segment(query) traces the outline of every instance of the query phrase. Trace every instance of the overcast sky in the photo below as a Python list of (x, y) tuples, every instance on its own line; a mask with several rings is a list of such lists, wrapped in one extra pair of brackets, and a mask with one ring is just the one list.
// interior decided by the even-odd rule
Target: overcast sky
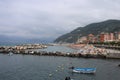
[(90, 23), (94, 22), (98, 22), (103, 21), (109, 19), (120, 19), (120, 0), (0, 0), (0, 35), (15, 36), (30, 38), (55, 38), (65, 33), (67, 33), (76, 28), (82, 26), (84, 26)]

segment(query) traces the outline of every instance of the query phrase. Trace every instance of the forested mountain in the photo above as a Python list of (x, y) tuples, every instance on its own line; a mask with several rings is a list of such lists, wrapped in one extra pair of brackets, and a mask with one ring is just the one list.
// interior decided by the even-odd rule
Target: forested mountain
[(120, 20), (109, 20), (105, 21), (96, 23), (93, 23), (83, 27), (78, 27), (78, 28), (74, 30), (69, 33), (63, 35), (57, 38), (54, 42), (65, 42), (72, 43), (76, 42), (79, 37), (86, 36), (89, 34), (92, 34), (97, 35), (101, 33), (102, 32), (116, 32), (120, 31)]

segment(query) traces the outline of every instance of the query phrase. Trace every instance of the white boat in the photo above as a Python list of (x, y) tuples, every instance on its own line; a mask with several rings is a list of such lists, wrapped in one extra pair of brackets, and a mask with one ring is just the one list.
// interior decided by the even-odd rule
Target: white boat
[(75, 68), (74, 67), (73, 72), (78, 73), (89, 73), (87, 74), (93, 73), (93, 75), (96, 71), (96, 68)]

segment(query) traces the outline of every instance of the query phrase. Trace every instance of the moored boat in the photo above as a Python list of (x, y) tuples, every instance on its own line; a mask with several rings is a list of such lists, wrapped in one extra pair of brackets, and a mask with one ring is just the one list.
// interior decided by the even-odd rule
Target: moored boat
[(96, 72), (96, 68), (75, 68), (74, 67), (73, 72), (78, 73), (85, 73), (92, 74), (90, 73), (94, 74)]

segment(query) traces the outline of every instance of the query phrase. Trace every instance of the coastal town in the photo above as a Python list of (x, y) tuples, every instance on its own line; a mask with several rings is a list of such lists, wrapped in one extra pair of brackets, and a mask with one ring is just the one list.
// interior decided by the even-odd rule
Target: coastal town
[(0, 0), (0, 80), (120, 80), (120, 0)]
[[(70, 43), (54, 44), (56, 43), (48, 44), (24, 44), (12, 46), (0, 46), (0, 53), (9, 54), (9, 53), (18, 54), (22, 54), (39, 55), (56, 56), (62, 56), (73, 57), (77, 57), (94, 58), (115, 58), (119, 59), (120, 57), (120, 43), (119, 45), (120, 39), (120, 32), (116, 32), (112, 33), (103, 32), (98, 35), (88, 34), (88, 36), (84, 36), (77, 39), (76, 43)], [(64, 46), (77, 50), (74, 52), (64, 52), (60, 51), (52, 52), (42, 51), (38, 50), (40, 51), (35, 51), (35, 49), (44, 49), (50, 46), (62, 46), (60, 45)]]
[(120, 32), (109, 33), (107, 32), (103, 32), (98, 35), (88, 34), (88, 36), (84, 36), (80, 37), (77, 41), (77, 43), (91, 43), (104, 42), (120, 42)]
[[(5, 53), (9, 54), (11, 52), (15, 54), (23, 54), (40, 55), (44, 55), (61, 56), (78, 57), (95, 58), (120, 58), (120, 43), (119, 45), (120, 41), (120, 32), (116, 32), (112, 33), (102, 33), (96, 36), (92, 34), (88, 34), (88, 36), (84, 36), (77, 39), (76, 43), (70, 43), (58, 44), (52, 43), (54, 44), (24, 44), (12, 46), (0, 46), (0, 53)], [(43, 49), (48, 47), (49, 46), (60, 46), (60, 45), (75, 49), (76, 51), (72, 53), (70, 52), (65, 53), (63, 52), (58, 51), (54, 52), (41, 51), (37, 51), (34, 49)], [(112, 43), (114, 44), (111, 44)]]
[[(88, 34), (88, 36), (84, 36), (80, 38), (75, 42), (77, 43), (70, 43), (54, 44), (56, 43), (48, 44), (24, 44), (12, 46), (0, 46), (0, 53), (9, 54), (11, 52), (15, 54), (25, 54), (36, 55), (40, 55), (57, 56), (62, 56), (73, 57), (77, 57), (94, 58), (115, 58), (119, 59), (120, 57), (120, 44), (119, 46), (120, 38), (120, 32), (117, 32), (113, 33), (102, 33), (96, 36), (92, 34)], [(65, 46), (71, 48), (76, 50), (77, 51), (70, 53), (72, 52), (65, 52), (67, 53), (59, 51), (54, 52), (40, 51), (35, 51), (35, 49), (44, 49), (50, 46), (62, 46), (60, 45)], [(111, 44), (112, 43), (114, 44)]]

